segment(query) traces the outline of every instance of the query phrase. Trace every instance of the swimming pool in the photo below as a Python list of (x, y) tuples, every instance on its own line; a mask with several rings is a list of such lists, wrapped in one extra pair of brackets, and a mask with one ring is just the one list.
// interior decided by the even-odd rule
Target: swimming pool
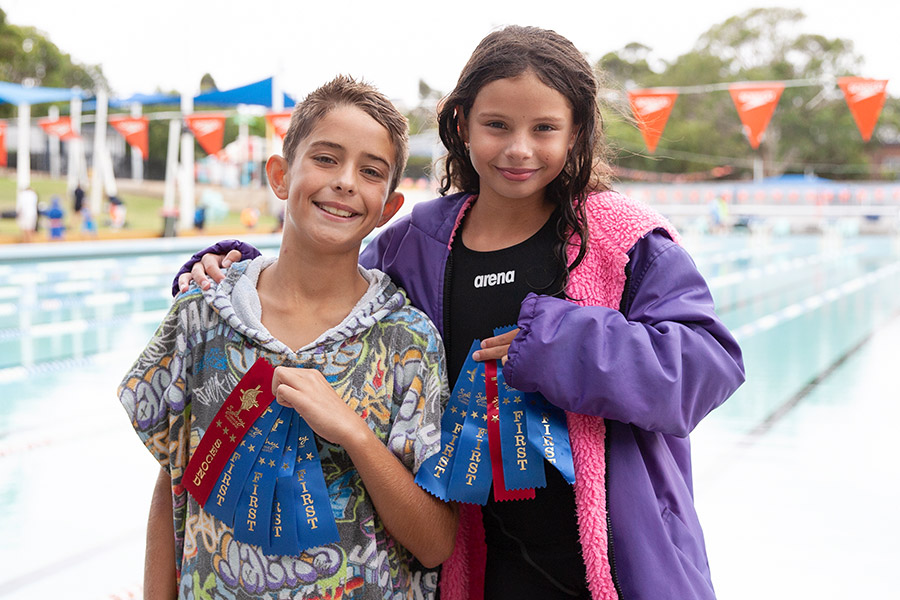
[[(894, 589), (888, 574), (900, 560), (900, 520), (894, 508), (900, 503), (900, 472), (891, 441), (900, 411), (893, 370), (900, 327), (900, 245), (892, 236), (771, 236), (727, 235), (688, 238), (684, 241), (709, 282), (720, 313), (742, 344), (749, 380), (732, 398), (708, 417), (693, 435), (696, 498), (706, 533), (714, 581), (721, 599), (879, 597)], [(143, 531), (157, 465), (138, 441), (114, 394), (117, 383), (149, 339), (171, 302), (169, 287), (173, 273), (188, 255), (210, 240), (189, 239), (19, 247), (0, 256), (0, 526), (4, 542), (0, 551), (0, 598), (139, 598), (143, 558)], [(269, 254), (278, 246), (278, 236), (247, 238)]]

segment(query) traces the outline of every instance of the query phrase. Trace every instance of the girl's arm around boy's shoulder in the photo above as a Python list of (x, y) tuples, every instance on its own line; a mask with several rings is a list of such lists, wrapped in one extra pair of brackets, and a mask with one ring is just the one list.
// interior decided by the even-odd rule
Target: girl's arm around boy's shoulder
[(504, 374), (511, 385), (524, 391), (540, 391), (553, 403), (572, 412), (597, 415), (646, 429), (686, 437), (702, 418), (734, 392), (744, 380), (742, 356), (738, 344), (716, 314), (709, 288), (686, 251), (663, 234), (655, 231), (642, 239), (631, 252), (634, 269), (623, 312), (599, 306), (582, 306), (557, 298), (531, 295), (523, 302), (518, 323), (521, 330), (511, 345)]
[(409, 216), (407, 215), (402, 218), (390, 224), (382, 230), (361, 250), (359, 261), (360, 265), (366, 268), (377, 268), (384, 271), (384, 263), (387, 257), (396, 254), (398, 245), (402, 242), (404, 232), (409, 226)]
[[(218, 242), (196, 253), (183, 264), (174, 278), (172, 286), (172, 293), (173, 297), (186, 290), (191, 278), (192, 273), (196, 265), (204, 267), (202, 277), (198, 272), (193, 278), (204, 290), (209, 287), (207, 276), (220, 283), (224, 278), (224, 272), (220, 269), (227, 267), (231, 263), (255, 258), (261, 255), (260, 251), (252, 244), (235, 239), (226, 239)], [(227, 258), (230, 261), (223, 265), (223, 260)]]

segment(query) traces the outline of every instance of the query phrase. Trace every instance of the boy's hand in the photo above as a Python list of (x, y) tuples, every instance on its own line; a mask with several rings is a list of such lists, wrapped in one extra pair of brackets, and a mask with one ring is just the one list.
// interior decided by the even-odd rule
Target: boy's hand
[(518, 328), (497, 336), (484, 339), (481, 343), (481, 349), (474, 352), (472, 357), (477, 361), (501, 360), (502, 365), (505, 365), (508, 359), (508, 350), (511, 343), (520, 329)]
[(360, 427), (368, 428), (364, 420), (345, 403), (337, 394), (321, 373), (316, 369), (294, 368), (280, 366), (275, 369), (272, 385), (273, 394), (279, 404), (294, 408), (307, 422), (316, 433), (331, 443), (345, 446), (352, 437), (362, 431)]
[(226, 269), (235, 262), (240, 261), (242, 254), (237, 250), (232, 250), (225, 255), (215, 254), (210, 253), (203, 255), (200, 261), (194, 264), (190, 273), (185, 273), (178, 277), (179, 290), (183, 293), (188, 289), (189, 285), (192, 280), (203, 290), (209, 289), (212, 283), (209, 279), (210, 276), (215, 282), (220, 283), (225, 277), (224, 269)]

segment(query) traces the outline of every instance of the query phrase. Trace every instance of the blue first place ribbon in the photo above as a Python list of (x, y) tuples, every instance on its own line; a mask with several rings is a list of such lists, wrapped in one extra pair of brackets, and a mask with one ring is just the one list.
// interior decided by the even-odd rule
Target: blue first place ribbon
[[(487, 428), (487, 405), (484, 364), (474, 360), (471, 354), (480, 347), (480, 340), (474, 340), (443, 415), (441, 427), (441, 452), (430, 457), (421, 465), (415, 479), (422, 488), (445, 501), (450, 500), (484, 505), (487, 501), (493, 478), (491, 470)], [(546, 487), (544, 460), (556, 467), (570, 485), (575, 482), (574, 468), (565, 412), (550, 403), (539, 393), (523, 393), (507, 385), (502, 376), (502, 369), (498, 368), (498, 403), (501, 455), (506, 490)], [(509, 331), (512, 327), (494, 329), (495, 336)]]
[[(254, 399), (259, 398), (259, 416), (248, 426), (239, 443), (235, 441), (233, 450), (219, 472), (210, 471), (210, 478), (215, 474), (214, 486), (206, 486), (195, 495), (209, 494), (202, 503), (204, 510), (232, 528), (236, 540), (259, 546), (265, 554), (299, 556), (306, 549), (337, 542), (340, 538), (333, 514), (313, 431), (294, 409), (277, 405), (264, 384), (270, 384), (272, 367), (261, 357), (235, 389), (256, 384)], [(230, 409), (233, 419), (237, 399), (223, 406), (219, 412), (225, 415)], [(201, 465), (196, 464), (193, 471), (200, 472)], [(194, 495), (196, 485), (188, 489)]]
[(502, 369), (498, 369), (499, 426), (500, 430), (502, 463), (505, 485), (508, 490), (514, 490), (530, 488), (542, 488), (546, 486), (546, 477), (542, 462), (543, 458), (529, 438), (529, 427), (528, 404), (525, 394), (507, 385), (502, 373)]
[[(462, 374), (456, 381), (447, 405), (443, 413), (441, 423), (441, 451), (425, 460), (417, 472), (415, 480), (419, 486), (444, 501), (451, 500), (449, 488), (451, 476), (458, 452), (460, 438), (468, 412), (469, 401), (472, 395), (471, 385), (467, 385)], [(473, 360), (467, 359), (462, 373), (471, 372), (474, 380), (474, 369), (478, 366)], [(475, 340), (470, 348), (469, 356), (480, 347), (479, 341)]]
[[(518, 483), (536, 480), (546, 481), (542, 468), (539, 476), (536, 472), (530, 472), (530, 464), (542, 464), (541, 461), (533, 461), (535, 454), (541, 456), (558, 470), (569, 484), (574, 484), (575, 480), (574, 467), (565, 411), (549, 402), (542, 394), (535, 392), (522, 392), (508, 386), (502, 378), (502, 369), (498, 369), (498, 386), (500, 390), (500, 403), (501, 413), (500, 420), (502, 448), (511, 452), (504, 452), (504, 474), (508, 489), (517, 489)], [(503, 411), (504, 407), (524, 406), (529, 449), (526, 454), (528, 466), (523, 470), (518, 460), (521, 454), (518, 450), (521, 440), (515, 436), (520, 435), (518, 426), (510, 438), (513, 428), (507, 425), (505, 438)], [(508, 332), (516, 327), (512, 325), (493, 329), (494, 336)], [(507, 454), (512, 454), (513, 448), (517, 452), (507, 461)], [(532, 486), (545, 487), (546, 483)], [(533, 487), (527, 484), (522, 487)]]
[(485, 364), (467, 361), (457, 382), (463, 381), (463, 385), (469, 394), (469, 402), (459, 442), (459, 446), (449, 482), (449, 495), (453, 500), (484, 505), (487, 501), (492, 482), (487, 422), (487, 398), (485, 390)]
[(298, 424), (297, 453), (291, 478), (293, 502), (288, 505), (295, 513), (294, 519), (286, 519), (289, 524), (293, 520), (297, 535), (304, 548), (323, 545), (339, 541), (339, 535), (333, 514), (315, 441), (315, 435), (309, 425), (297, 415)]

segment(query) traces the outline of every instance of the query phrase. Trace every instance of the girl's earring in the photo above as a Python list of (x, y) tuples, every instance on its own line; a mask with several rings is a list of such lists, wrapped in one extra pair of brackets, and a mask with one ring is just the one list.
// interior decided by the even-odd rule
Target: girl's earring
[(470, 144), (467, 142), (464, 143), (466, 153), (467, 155), (470, 154)]

